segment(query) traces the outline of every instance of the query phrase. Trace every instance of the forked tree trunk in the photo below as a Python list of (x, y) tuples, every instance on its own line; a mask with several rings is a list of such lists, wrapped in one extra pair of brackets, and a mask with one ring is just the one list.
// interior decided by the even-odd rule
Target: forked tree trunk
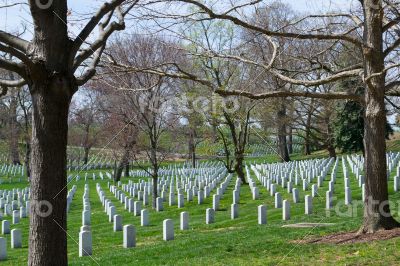
[(239, 179), (241, 180), (243, 184), (247, 184), (247, 182), (245, 176), (243, 164), (244, 158), (244, 153), (242, 152), (235, 152), (235, 162), (234, 169), (236, 173), (237, 174)]
[[(67, 242), (66, 229), (67, 231), (66, 208), (67, 181), (66, 174), (66, 155), (68, 124), (68, 111), (71, 98), (66, 91), (70, 89), (63, 86), (62, 78), (54, 78), (53, 86), (32, 84), (31, 88), (33, 107), (32, 140), (32, 163), (30, 225), (29, 238), (29, 254), (28, 265), (67, 265)], [(53, 81), (46, 80), (43, 84)]]
[[(381, 75), (370, 79), (367, 83), (367, 88), (365, 94), (365, 105), (366, 103), (364, 130), (365, 162), (365, 188), (364, 217), (363, 224), (359, 231), (361, 233), (372, 233), (382, 229), (392, 229), (400, 225), (391, 215), (388, 199), (388, 187), (387, 178), (386, 155), (385, 130), (386, 126), (386, 115), (384, 99), (385, 76)], [(384, 68), (384, 63), (382, 39), (382, 2), (378, 0), (364, 0), (364, 15), (365, 19), (364, 28), (364, 42), (368, 47), (364, 47), (364, 76), (369, 78), (372, 74), (381, 73)]]

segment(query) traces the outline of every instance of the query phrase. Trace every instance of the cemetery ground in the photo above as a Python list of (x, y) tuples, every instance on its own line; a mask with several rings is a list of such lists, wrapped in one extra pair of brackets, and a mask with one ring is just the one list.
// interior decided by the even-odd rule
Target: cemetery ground
[[(354, 217), (339, 217), (333, 210), (328, 217), (325, 208), (325, 192), (328, 186), (329, 178), (325, 180), (319, 191), (320, 195), (313, 199), (313, 215), (304, 215), (304, 196), (311, 194), (310, 189), (303, 191), (299, 185), (300, 202), (295, 204), (286, 188), (277, 187), (283, 198), (291, 201), (291, 218), (287, 221), (282, 221), (282, 208), (274, 209), (274, 199), (255, 177), (254, 172), (250, 171), (253, 178), (260, 190), (259, 199), (253, 200), (249, 186), (242, 185), (240, 191), (239, 218), (232, 220), (230, 216), (230, 208), (236, 176), (234, 176), (220, 202), (220, 208), (215, 214), (215, 223), (206, 225), (206, 208), (212, 208), (212, 195), (204, 200), (204, 204), (198, 205), (196, 198), (190, 202), (185, 201), (184, 207), (170, 206), (164, 201), (164, 211), (158, 212), (151, 209), (151, 204), (143, 208), (149, 209), (150, 226), (141, 227), (140, 218), (125, 210), (124, 205), (117, 200), (107, 187), (108, 179), (88, 179), (86, 182), (89, 186), (91, 211), (91, 228), (93, 243), (93, 256), (79, 257), (79, 232), (82, 224), (83, 196), (85, 183), (83, 178), (78, 181), (73, 180), (69, 185), (69, 190), (74, 185), (78, 186), (68, 213), (68, 257), (70, 265), (287, 265), (344, 264), (349, 265), (376, 264), (394, 265), (400, 261), (400, 237), (387, 240), (369, 241), (365, 243), (335, 244), (314, 244), (303, 241), (340, 232), (358, 230), (362, 220), (362, 207), (358, 204), (357, 213)], [(123, 248), (123, 231), (113, 232), (113, 224), (109, 222), (96, 190), (96, 183), (99, 183), (106, 196), (116, 205), (116, 213), (122, 215), (122, 225), (131, 224), (136, 227), (136, 247), (127, 249)], [(28, 218), (23, 218), (19, 224), (11, 224), (11, 229), (17, 228), (22, 230), (22, 249), (10, 249), (10, 235), (3, 235), (7, 240), (7, 260), (0, 263), (4, 265), (22, 265), (27, 263), (28, 245)], [(164, 241), (162, 224), (164, 219), (172, 219), (174, 223), (175, 239), (171, 241)], [(342, 169), (340, 161), (335, 186), (335, 196), (340, 200), (344, 200), (344, 182)], [(334, 223), (334, 226), (303, 228), (283, 228), (284, 224), (304, 223)], [(257, 206), (262, 204), (267, 205), (267, 225), (257, 225)], [(353, 206), (356, 200), (361, 200), (361, 190), (358, 186), (354, 174), (350, 172)], [(181, 231), (179, 227), (180, 214), (183, 210), (189, 213), (189, 230)], [(25, 188), (29, 184), (25, 182), (7, 182), (0, 185), (2, 189)], [(389, 181), (389, 192), (393, 201), (400, 200), (400, 194), (393, 191), (393, 177), (396, 171), (394, 170)], [(122, 184), (127, 184), (128, 180), (139, 181), (138, 177), (122, 178)], [(399, 220), (399, 205), (392, 210), (395, 218)], [(100, 171), (89, 171), (89, 176)], [(11, 220), (9, 216), (2, 219)], [(78, 172), (70, 172), (72, 176)], [(296, 159), (303, 158), (299, 155)]]

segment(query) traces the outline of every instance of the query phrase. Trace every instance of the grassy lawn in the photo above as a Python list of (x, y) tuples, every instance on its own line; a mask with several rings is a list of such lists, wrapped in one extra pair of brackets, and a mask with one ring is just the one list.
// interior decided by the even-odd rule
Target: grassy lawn
[[(278, 187), (278, 191), (282, 193), (283, 199), (291, 200), (291, 221), (282, 221), (282, 209), (274, 209), (274, 198), (258, 183), (260, 190), (260, 200), (253, 200), (248, 186), (242, 186), (239, 207), (239, 218), (230, 220), (230, 207), (235, 178), (233, 178), (220, 203), (220, 210), (216, 213), (215, 224), (205, 225), (205, 210), (212, 207), (212, 196), (206, 199), (202, 205), (197, 205), (197, 197), (191, 203), (185, 202), (185, 208), (178, 209), (176, 205), (171, 207), (164, 203), (164, 211), (159, 213), (150, 209), (150, 227), (140, 227), (140, 218), (125, 210), (123, 205), (107, 190), (107, 180), (88, 181), (90, 193), (93, 246), (93, 257), (80, 258), (78, 254), (78, 235), (81, 224), (82, 199), (85, 180), (71, 182), (70, 187), (75, 184), (78, 188), (72, 203), (68, 219), (68, 256), (70, 265), (239, 265), (330, 265), (334, 264), (347, 265), (379, 264), (394, 265), (400, 261), (400, 239), (396, 239), (358, 244), (337, 245), (327, 244), (297, 244), (292, 241), (344, 231), (355, 230), (359, 227), (362, 217), (362, 208), (358, 208), (356, 217), (339, 217), (332, 212), (328, 218), (325, 208), (325, 192), (328, 186), (330, 172), (319, 192), (322, 197), (313, 198), (314, 214), (304, 216), (304, 195), (311, 194), (310, 190), (304, 192), (299, 185), (301, 203), (293, 204), (291, 195), (284, 188)], [(136, 227), (137, 239), (137, 247), (130, 249), (122, 248), (122, 232), (114, 232), (97, 194), (95, 188), (97, 181), (117, 208), (117, 213), (123, 216), (123, 224), (132, 224)], [(8, 260), (1, 263), (3, 265), (22, 265), (27, 263), (28, 241), (28, 219), (22, 219), (19, 225), (11, 225), (11, 229), (20, 228), (23, 232), (23, 249), (10, 249), (10, 235), (6, 235), (8, 252)], [(162, 221), (167, 218), (173, 219), (175, 228), (175, 240), (167, 242), (162, 241)], [(282, 225), (300, 222), (312, 222), (335, 223), (335, 226), (320, 228), (282, 228)], [(339, 163), (334, 195), (340, 200), (344, 199), (344, 187), (341, 163)], [(261, 204), (267, 204), (268, 225), (257, 225), (257, 206)], [(183, 211), (189, 212), (190, 229), (186, 231), (179, 231), (179, 214)], [(353, 200), (361, 199), (361, 191), (358, 187), (354, 175), (350, 173), (353, 195)], [(0, 189), (23, 188), (29, 184), (21, 182), (0, 185)], [(389, 183), (391, 200), (400, 200), (400, 195), (393, 192), (393, 178)], [(393, 214), (398, 218), (398, 209)], [(127, 183), (128, 179), (123, 179), (123, 183)], [(216, 188), (211, 194), (216, 193)]]

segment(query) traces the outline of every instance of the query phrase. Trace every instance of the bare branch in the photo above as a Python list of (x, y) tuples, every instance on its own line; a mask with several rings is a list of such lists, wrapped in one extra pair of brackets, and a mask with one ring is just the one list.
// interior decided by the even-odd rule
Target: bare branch
[(14, 80), (10, 80), (0, 79), (0, 86), (5, 87), (20, 87), (26, 84), (26, 81), (24, 79)]
[(349, 42), (354, 44), (360, 48), (362, 46), (362, 42), (359, 40), (345, 34), (305, 34), (289, 32), (279, 32), (271, 31), (265, 28), (250, 24), (236, 17), (226, 14), (218, 14), (204, 4), (199, 1), (193, 0), (173, 0), (187, 3), (192, 4), (196, 6), (206, 13), (210, 18), (219, 19), (229, 20), (236, 25), (270, 36), (289, 38), (300, 39), (305, 39), (328, 40), (341, 40)]
[(29, 42), (18, 37), (8, 33), (0, 30), (0, 42), (10, 46), (23, 52), (26, 53), (29, 45)]
[(342, 92), (330, 93), (317, 93), (305, 91), (304, 92), (284, 91), (273, 91), (262, 93), (256, 94), (249, 92), (237, 90), (219, 90), (214, 91), (218, 94), (222, 96), (241, 96), (256, 100), (263, 99), (273, 98), (296, 97), (314, 98), (321, 99), (332, 99), (353, 100), (358, 102), (363, 103), (363, 100), (360, 95), (355, 94), (351, 93)]
[(82, 30), (74, 41), (72, 49), (72, 53), (74, 57), (81, 46), (86, 40), (93, 31), (95, 28), (103, 18), (105, 16), (110, 12), (117, 8), (120, 4), (121, 4), (126, 0), (114, 0), (109, 3), (108, 2), (104, 3), (100, 9), (93, 16), (86, 25), (83, 30)]

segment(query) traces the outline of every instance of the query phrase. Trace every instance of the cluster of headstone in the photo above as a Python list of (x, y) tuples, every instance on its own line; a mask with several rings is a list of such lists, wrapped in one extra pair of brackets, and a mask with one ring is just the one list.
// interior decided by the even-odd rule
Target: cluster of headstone
[(68, 213), (70, 209), (70, 205), (76, 192), (77, 188), (76, 184), (75, 186), (74, 184), (73, 187), (68, 191), (67, 196), (67, 213)]
[(112, 159), (111, 159), (107, 156), (103, 154), (96, 154), (96, 156), (94, 156), (90, 157), (87, 164), (83, 165), (82, 164), (82, 159), (77, 156), (69, 152), (68, 156), (67, 167), (69, 171), (85, 170), (104, 169), (112, 169), (114, 165)]
[[(11, 234), (11, 248), (22, 248), (22, 237), (21, 230), (16, 228), (11, 230), (10, 227), (10, 220), (4, 220), (5, 217), (10, 216), (14, 225), (20, 223), (20, 219), (28, 217), (30, 206), (30, 192), (29, 188), (25, 188), (21, 190), (20, 189), (6, 190), (0, 190), (0, 208), (5, 211), (3, 213), (4, 217), (0, 217), (2, 227), (1, 230), (2, 235)], [(7, 260), (7, 244), (6, 238), (0, 236), (0, 260)]]
[[(86, 183), (89, 179), (90, 179), (95, 181), (97, 177), (98, 179), (104, 180), (105, 178), (112, 179), (113, 174), (111, 173), (113, 172), (105, 172), (105, 175), (103, 172), (99, 172), (97, 176), (96, 173), (92, 173), (90, 174), (86, 172), (85, 174), (84, 172), (84, 179)], [(74, 176), (73, 175), (69, 175), (67, 179), (69, 181), (67, 182), (71, 182), (75, 177), (75, 181), (78, 182), (80, 179), (81, 181), (81, 176), (78, 174)]]
[[(270, 142), (272, 143), (260, 144), (255, 144), (249, 145), (248, 149), (251, 151), (250, 153), (246, 154), (246, 157), (258, 157), (267, 155), (272, 154), (276, 154), (276, 149), (274, 148), (278, 145), (276, 143)], [(298, 144), (294, 144), (292, 145), (293, 151), (294, 153), (301, 152), (302, 148), (303, 148), (302, 145)]]
[[(282, 208), (282, 220), (290, 220), (290, 200), (282, 198), (282, 194), (276, 190), (279, 186), (287, 190), (288, 194), (292, 194), (292, 203), (300, 203), (299, 192), (299, 186), (304, 191), (308, 191), (311, 185), (311, 195), (305, 195), (304, 204), (305, 214), (312, 214), (312, 198), (318, 196), (318, 188), (322, 187), (330, 169), (333, 165), (326, 195), (330, 207), (336, 179), (337, 167), (339, 159), (336, 160), (332, 159), (321, 159), (302, 161), (296, 161), (285, 163), (263, 164), (254, 164), (250, 165), (250, 169), (246, 167), (246, 177), (250, 186), (254, 200), (259, 198), (259, 189), (256, 184), (252, 179), (250, 173), (251, 168), (259, 182), (269, 191), (270, 196), (274, 197), (274, 208)], [(259, 206), (259, 220), (264, 220), (264, 212), (266, 212), (266, 206)]]
[[(6, 164), (2, 164), (1, 166), (0, 164), (0, 176), (3, 176), (3, 178), (7, 177), (9, 178), (9, 182), (11, 182), (11, 178), (13, 178), (15, 180), (16, 177), (18, 177), (18, 181), (20, 182), (24, 176), (24, 173), (25, 169), (23, 165)], [(2, 183), (2, 179), (0, 179), (0, 184)]]
[[(19, 218), (27, 218), (30, 207), (30, 200), (29, 202), (30, 195), (30, 189), (28, 188), (21, 189), (17, 188), (12, 190), (0, 190), (0, 207), (3, 211), (3, 216), (11, 216), (14, 224), (19, 223)], [(2, 218), (0, 211), (0, 219)]]

